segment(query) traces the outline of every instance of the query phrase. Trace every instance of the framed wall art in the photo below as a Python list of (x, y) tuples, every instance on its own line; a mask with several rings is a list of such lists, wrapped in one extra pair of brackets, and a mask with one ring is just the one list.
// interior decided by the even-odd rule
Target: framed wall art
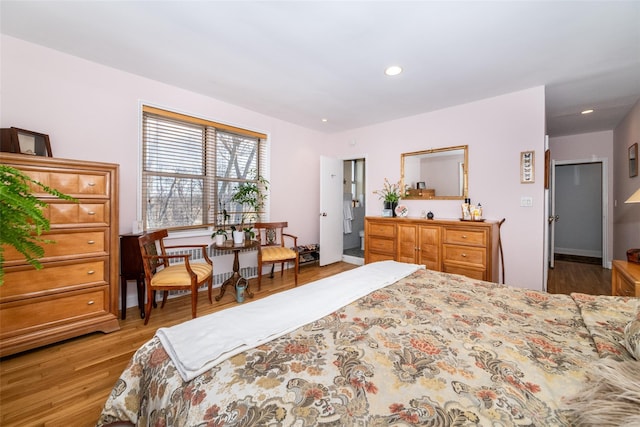
[(535, 183), (535, 151), (525, 151), (521, 152), (520, 159), (520, 172), (521, 183)]
[(629, 177), (634, 177), (638, 175), (638, 143), (635, 143), (629, 147), (628, 151), (629, 173)]

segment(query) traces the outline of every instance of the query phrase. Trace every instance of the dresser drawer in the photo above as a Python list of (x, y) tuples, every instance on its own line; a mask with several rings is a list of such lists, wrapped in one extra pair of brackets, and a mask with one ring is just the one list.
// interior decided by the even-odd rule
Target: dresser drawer
[(41, 270), (36, 270), (30, 265), (15, 267), (9, 267), (5, 269), (4, 283), (0, 288), (0, 302), (22, 298), (27, 298), (54, 292), (93, 285), (100, 285), (108, 282), (108, 257), (77, 261), (79, 260), (46, 263)]
[(447, 244), (460, 244), (486, 247), (488, 243), (487, 232), (484, 230), (471, 230), (462, 228), (448, 227), (443, 227), (443, 243)]
[(80, 291), (57, 294), (45, 297), (28, 299), (21, 301), (0, 304), (0, 337), (5, 338), (17, 332), (23, 333), (30, 329), (56, 326), (57, 323), (78, 321), (84, 317), (89, 317), (108, 312), (109, 286), (105, 285)]
[(394, 238), (396, 234), (396, 225), (393, 223), (384, 223), (368, 222), (367, 225), (367, 235), (374, 236), (383, 237)]
[(626, 280), (621, 276), (615, 285), (614, 295), (621, 296), (636, 297), (636, 289), (635, 284), (631, 282)]
[[(28, 176), (44, 185), (57, 190), (65, 194), (75, 197), (96, 196), (105, 197), (109, 197), (108, 174), (104, 173), (76, 172), (71, 171), (67, 172), (58, 172), (31, 170), (26, 169), (25, 172)], [(43, 193), (40, 187), (31, 184), (32, 188), (36, 195), (44, 197), (52, 197), (47, 193)]]
[[(43, 239), (53, 241), (50, 243), (45, 243), (41, 245), (45, 251), (44, 256), (39, 261), (46, 262), (62, 257), (95, 256), (104, 256), (108, 255), (109, 241), (109, 228), (104, 228), (97, 230), (74, 229), (57, 232), (46, 233), (41, 236)], [(4, 246), (5, 266), (21, 264), (26, 262), (24, 256), (11, 246)]]
[(395, 249), (394, 240), (373, 237), (369, 236), (368, 238), (365, 238), (365, 242), (368, 246), (368, 250), (374, 252), (384, 253), (389, 255), (393, 258), (395, 254)]
[(44, 213), (49, 220), (52, 228), (58, 228), (68, 226), (81, 225), (85, 226), (89, 225), (104, 226), (109, 226), (110, 209), (109, 202), (82, 202), (76, 203), (55, 201), (48, 204)]
[(445, 263), (442, 270), (443, 272), (462, 275), (469, 277), (473, 279), (482, 280), (487, 280), (486, 275), (486, 271), (483, 269), (477, 269), (464, 267), (457, 265), (447, 264)]
[(458, 245), (447, 245), (446, 243), (443, 247), (443, 262), (449, 262), (462, 263), (466, 265), (482, 268), (486, 268), (486, 251), (484, 248)]

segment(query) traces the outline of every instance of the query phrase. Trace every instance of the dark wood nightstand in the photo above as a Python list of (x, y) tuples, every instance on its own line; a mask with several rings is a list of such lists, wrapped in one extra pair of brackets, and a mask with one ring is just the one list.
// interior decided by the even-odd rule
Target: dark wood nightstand
[(138, 304), (140, 311), (141, 318), (144, 318), (145, 274), (139, 245), (138, 238), (142, 233), (129, 233), (120, 235), (120, 265), (121, 287), (121, 319), (126, 319), (126, 301), (128, 280), (136, 280), (138, 299)]

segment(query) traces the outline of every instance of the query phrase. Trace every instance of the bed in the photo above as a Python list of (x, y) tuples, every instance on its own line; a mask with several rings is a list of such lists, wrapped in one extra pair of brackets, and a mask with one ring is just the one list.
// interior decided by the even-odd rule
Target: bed
[[(623, 334), (638, 313), (638, 299), (578, 294), (556, 295), (470, 279), (462, 276), (427, 270), (419, 266), (388, 261), (369, 264), (320, 281), (158, 331), (157, 335), (137, 351), (112, 390), (97, 425), (186, 426), (323, 426), (456, 425), (529, 426), (574, 425), (573, 414), (567, 407), (567, 399), (584, 389), (590, 373), (602, 358), (628, 364), (634, 360)], [(250, 329), (249, 337), (237, 336)]]

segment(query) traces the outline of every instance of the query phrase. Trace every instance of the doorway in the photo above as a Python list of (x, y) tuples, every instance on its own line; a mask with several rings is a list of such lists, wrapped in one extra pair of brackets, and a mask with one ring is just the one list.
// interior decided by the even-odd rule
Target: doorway
[(593, 264), (605, 266), (607, 261), (606, 206), (606, 183), (605, 162), (598, 160), (592, 161), (571, 161), (555, 162), (553, 177), (554, 199), (553, 203), (555, 217), (552, 247), (553, 251), (550, 255), (556, 260), (561, 260)]
[(364, 265), (364, 228), (365, 206), (365, 158), (345, 159), (343, 165), (344, 172), (343, 177), (343, 204), (342, 208), (343, 224), (343, 261), (359, 265)]

